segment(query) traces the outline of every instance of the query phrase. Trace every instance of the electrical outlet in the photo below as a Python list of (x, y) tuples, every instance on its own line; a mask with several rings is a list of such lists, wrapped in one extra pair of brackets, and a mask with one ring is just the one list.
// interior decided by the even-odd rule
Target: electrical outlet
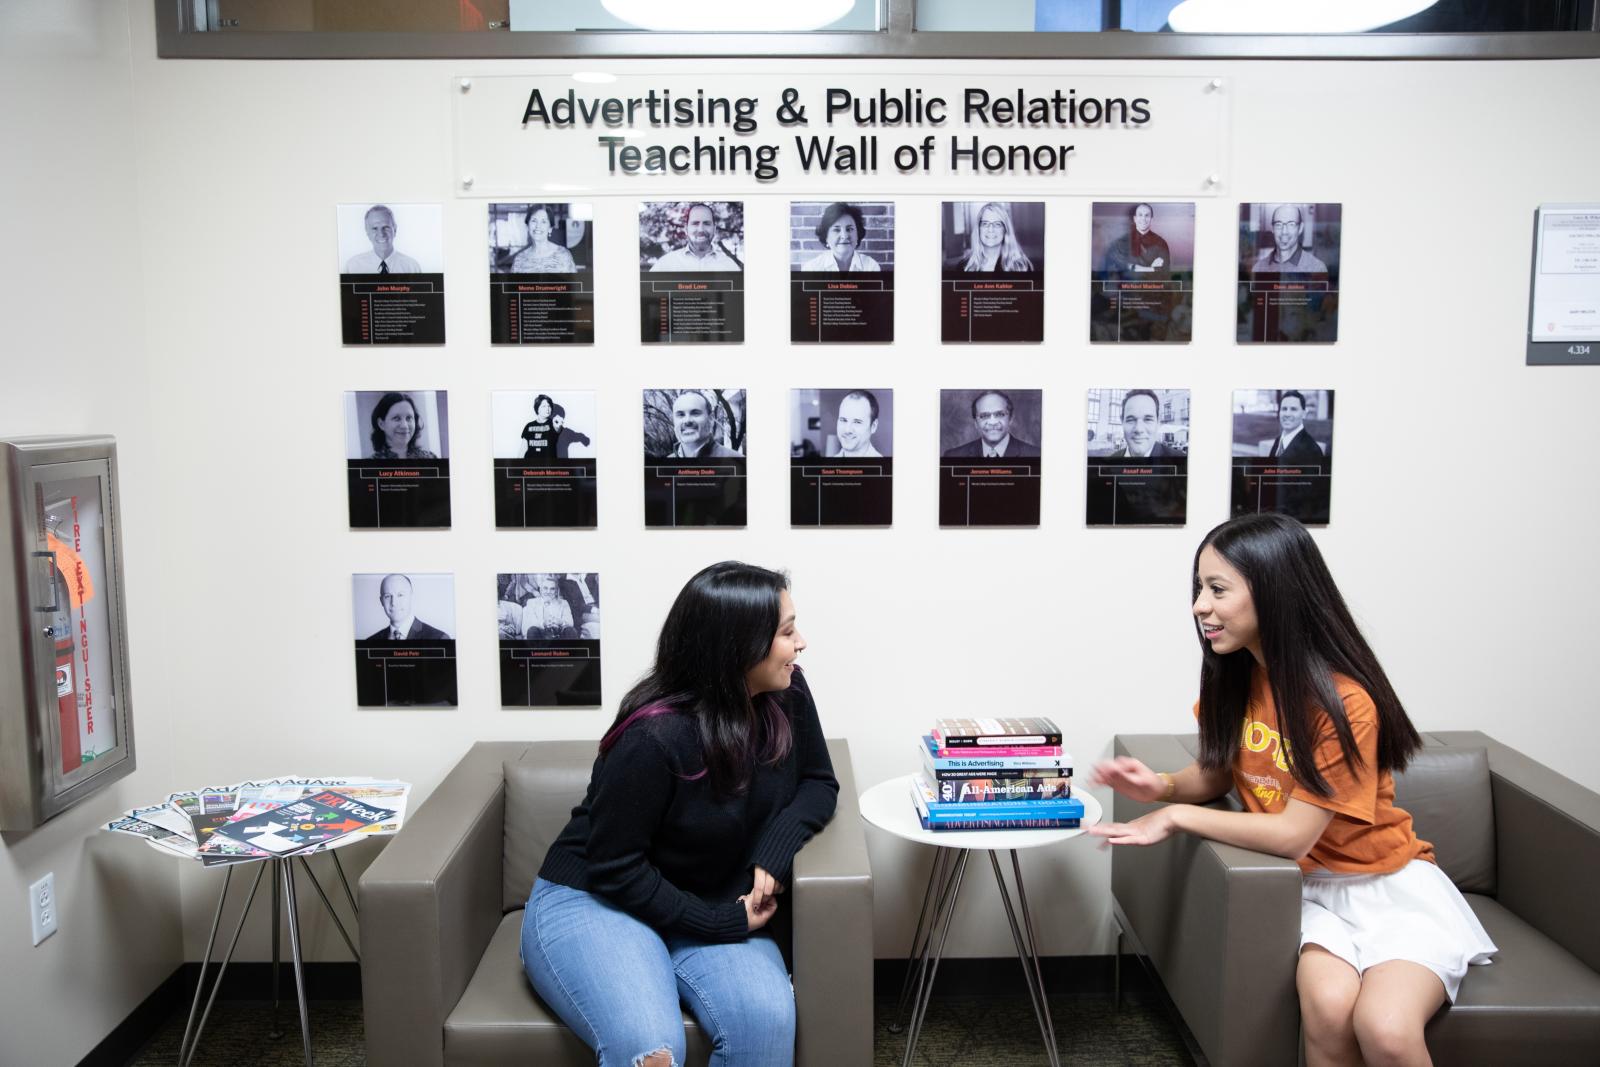
[(29, 896), (32, 925), (33, 944), (37, 946), (47, 937), (56, 932), (58, 925), (58, 906), (54, 888), (53, 872), (47, 874), (29, 887)]

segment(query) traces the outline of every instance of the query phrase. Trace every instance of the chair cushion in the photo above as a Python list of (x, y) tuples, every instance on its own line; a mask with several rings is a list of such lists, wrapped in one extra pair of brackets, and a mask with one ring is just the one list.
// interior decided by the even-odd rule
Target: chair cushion
[[(504, 916), (457, 1005), (446, 1019), (444, 1029), (444, 1062), (451, 1067), (502, 1067), (506, 1064), (537, 1064), (544, 1067), (594, 1067), (594, 1053), (543, 1004), (528, 981), (519, 958), (522, 909)], [(689, 1063), (706, 1061), (712, 1050), (693, 1018), (684, 1015)]]
[(1418, 750), (1405, 771), (1395, 774), (1396, 803), (1412, 815), (1416, 834), (1434, 845), (1439, 866), (1464, 893), (1496, 893), (1496, 858), (1493, 803), (1487, 755), (1483, 748), (1460, 748), (1430, 745)]
[(570, 819), (572, 810), (584, 797), (597, 749), (594, 741), (559, 741), (530, 745), (520, 760), (504, 762), (505, 796), (502, 905), (504, 912), (524, 907), (549, 847)]
[(1593, 1065), (1600, 1045), (1600, 977), (1574, 956), (1489, 897), (1469, 893), (1465, 897), (1499, 950), (1489, 965), (1471, 967), (1461, 985), (1457, 1003), (1435, 1015), (1424, 1032), (1435, 1063), (1443, 1064)]

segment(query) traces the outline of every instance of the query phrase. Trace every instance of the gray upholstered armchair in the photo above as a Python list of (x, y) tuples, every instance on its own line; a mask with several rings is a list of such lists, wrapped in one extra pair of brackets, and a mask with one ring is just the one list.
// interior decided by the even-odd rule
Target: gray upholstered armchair
[[(368, 1058), (373, 1067), (485, 1064), (593, 1065), (593, 1053), (536, 998), (518, 960), (521, 913), (544, 853), (584, 793), (595, 752), (593, 741), (476, 743), (362, 876), (359, 889), (364, 1012)], [(870, 1063), (872, 1055), (872, 886), (847, 744), (833, 739), (828, 745), (840, 786), (838, 810), (829, 825), (799, 853), (784, 902), (793, 915), (793, 976), (797, 1005), (797, 1064), (807, 1067)], [(690, 1060), (704, 1062), (710, 1048), (691, 1017), (685, 1019)]]
[[(1590, 1065), (1600, 1061), (1600, 816), (1600, 797), (1480, 732), (1425, 733), (1425, 747), (1405, 773), (1396, 777), (1397, 802), (1413, 815), (1418, 834), (1434, 844), (1440, 866), (1456, 883), (1500, 950), (1491, 966), (1470, 968), (1455, 1005), (1441, 1009), (1424, 1031), (1436, 1064)], [(1212, 1067), (1281, 1067), (1298, 1062), (1300, 1039), (1294, 978), (1298, 950), (1300, 874), (1294, 861), (1182, 835), (1155, 847), (1114, 849), (1111, 867), (1117, 920), (1128, 943), (1153, 969)], [(1115, 738), (1115, 753), (1134, 756), (1157, 770), (1176, 770), (1195, 758), (1196, 736), (1132, 735)], [(1134, 819), (1154, 806), (1116, 797), (1114, 819)]]

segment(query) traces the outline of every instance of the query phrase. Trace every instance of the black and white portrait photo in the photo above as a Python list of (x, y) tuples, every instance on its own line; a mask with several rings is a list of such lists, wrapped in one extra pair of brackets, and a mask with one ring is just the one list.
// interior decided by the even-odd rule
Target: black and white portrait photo
[(1308, 524), (1325, 524), (1329, 521), (1333, 456), (1333, 424), (1334, 390), (1304, 389), (1240, 389), (1232, 393), (1232, 514), (1280, 511)]
[(1237, 340), (1242, 343), (1331, 343), (1337, 340), (1342, 204), (1289, 201), (1242, 203), (1239, 209), (1239, 256)]
[(492, 393), (492, 430), (494, 457), (534, 462), (594, 457), (596, 453), (596, 400), (593, 391), (555, 390), (503, 390)]
[(1044, 243), (1045, 205), (1041, 202), (995, 201), (957, 201), (943, 203), (941, 212), (942, 264), (944, 270), (971, 273), (1042, 273), (1044, 269)]
[(890, 202), (832, 202), (798, 201), (790, 204), (790, 270), (800, 272), (851, 273), (893, 271), (894, 267), (894, 205)]
[(358, 390), (344, 393), (345, 448), (350, 525), (355, 528), (439, 528), (451, 526), (447, 393), (443, 390)]
[(941, 390), (941, 455), (945, 458), (1030, 458), (1039, 456), (1042, 425), (1042, 391), (1037, 389), (996, 390)]
[(1127, 388), (1123, 389), (1090, 389), (1087, 393), (1087, 434), (1086, 523), (1091, 526), (1184, 525), (1186, 517), (1190, 413), (1189, 389)]
[(498, 575), (498, 628), (501, 639), (528, 640), (555, 640), (578, 637), (598, 639), (600, 634), (600, 609), (598, 576), (591, 572), (578, 573), (535, 572)]
[(352, 574), (352, 611), (359, 706), (454, 706), (457, 702), (454, 591), (452, 574), (408, 572)]
[(1195, 239), (1195, 204), (1191, 202), (1094, 202), (1091, 211), (1091, 342), (1188, 342), (1192, 336)]
[(353, 575), (354, 626), (357, 640), (395, 643), (449, 640), (455, 635), (453, 576), (449, 574), (368, 573)]
[(737, 272), (744, 270), (744, 203), (737, 201), (668, 201), (642, 203), (639, 215), (640, 270), (648, 272), (667, 273), (712, 271)]
[(443, 213), (440, 204), (372, 203), (368, 204), (340, 204), (337, 209), (338, 235), (337, 247), (341, 274), (384, 275), (437, 274), (443, 272)]
[(1130, 389), (1089, 389), (1087, 454), (1092, 457), (1132, 460), (1188, 456), (1188, 390)]
[(644, 390), (644, 452), (646, 456), (682, 460), (743, 457), (747, 428), (745, 422), (745, 391), (741, 389), (694, 388), (677, 390)]
[(346, 458), (400, 461), (448, 458), (448, 411), (446, 391), (423, 390), (351, 391), (345, 394)]
[(839, 458), (845, 461), (882, 458), (893, 455), (893, 392), (889, 389), (791, 389), (791, 458)]
[(591, 270), (593, 251), (593, 207), (587, 203), (519, 202), (515, 203), (490, 203), (488, 210), (489, 267), (493, 273), (530, 275), (569, 274)]

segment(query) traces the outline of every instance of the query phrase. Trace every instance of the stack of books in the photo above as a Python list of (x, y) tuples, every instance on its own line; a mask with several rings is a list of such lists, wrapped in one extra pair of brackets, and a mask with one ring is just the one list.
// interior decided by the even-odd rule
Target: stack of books
[(930, 734), (922, 736), (918, 747), (922, 771), (913, 777), (912, 794), (922, 827), (929, 830), (1066, 829), (1079, 827), (1084, 811), (1082, 800), (1072, 797), (1072, 757), (1063, 750), (1061, 730), (1048, 717), (992, 719), (939, 719)]
[(104, 826), (106, 830), (143, 838), (153, 847), (199, 861), (206, 866), (301, 855), (338, 847), (366, 837), (396, 834), (404, 822), (410, 783), (365, 777), (327, 778), (293, 775), (173, 793), (157, 804), (132, 809)]

